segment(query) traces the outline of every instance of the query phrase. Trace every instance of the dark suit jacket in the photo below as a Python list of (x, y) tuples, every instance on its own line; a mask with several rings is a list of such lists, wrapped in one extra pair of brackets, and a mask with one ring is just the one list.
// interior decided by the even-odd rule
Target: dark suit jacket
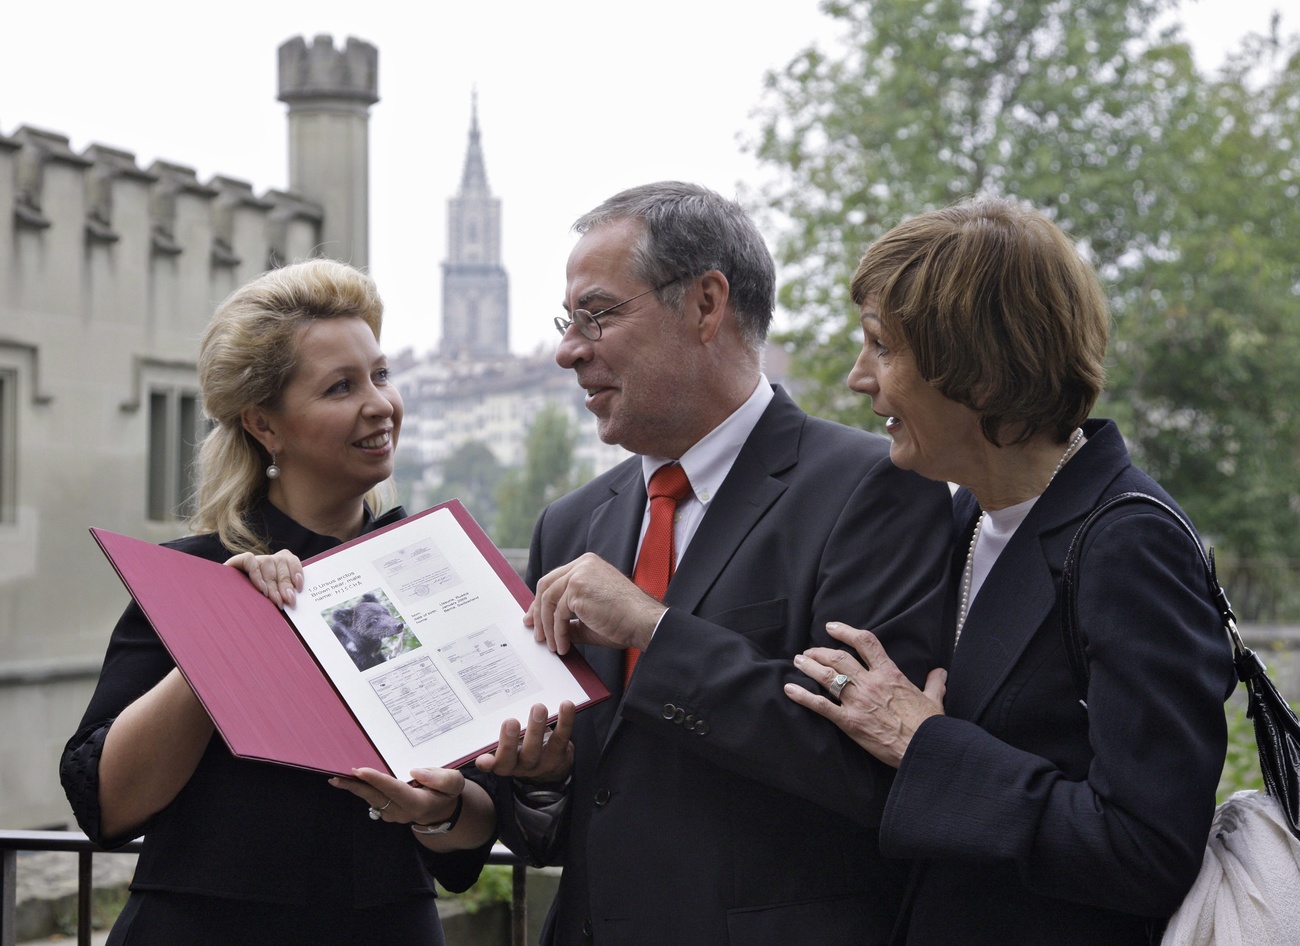
[[(664, 600), (670, 605), (624, 694), (621, 652), (589, 646), (583, 652), (615, 695), (610, 701), (579, 714), (574, 738), (576, 757), (560, 888), (542, 942), (620, 944), (787, 946), (792, 942), (883, 942), (894, 919), (906, 867), (881, 860), (875, 831), (890, 775), (828, 722), (782, 694), (785, 681), (812, 686), (790, 661), (809, 646), (834, 644), (823, 629), (829, 619), (874, 629), (903, 668), (919, 679), (940, 660), (938, 634), (952, 529), (948, 490), (892, 466), (885, 439), (807, 416), (778, 388), (687, 548)], [(547, 508), (536, 527), (530, 557), (529, 582), (590, 549), (630, 575), (646, 498), (640, 458), (633, 458)], [(503, 838), (516, 849), (525, 843), (504, 811)]]
[[(1087, 443), (1043, 494), (999, 558), (973, 604), (950, 666), (945, 716), (926, 720), (909, 746), (890, 794), (881, 833), (882, 848), (893, 856), (926, 859), (917, 874), (907, 941), (918, 944), (1141, 944), (1178, 905), (1200, 868), (1227, 743), (1222, 702), (1234, 684), (1230, 650), (1220, 617), (1208, 596), (1204, 567), (1190, 539), (1162, 512), (1145, 505), (1124, 506), (1098, 520), (1083, 551), (1079, 611), (1090, 674), (1085, 710), (1068, 670), (1058, 607), (1059, 578), (1068, 546), (1083, 518), (1106, 496), (1137, 489), (1174, 504), (1160, 487), (1132, 464), (1114, 423), (1090, 421)], [(969, 493), (956, 497), (961, 536), (970, 537), (978, 510)], [(954, 575), (965, 557), (955, 555)]]

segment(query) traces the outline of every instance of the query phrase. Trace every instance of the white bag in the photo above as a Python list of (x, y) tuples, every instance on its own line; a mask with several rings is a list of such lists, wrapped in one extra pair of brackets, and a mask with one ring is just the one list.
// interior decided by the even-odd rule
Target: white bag
[(1284, 815), (1276, 800), (1261, 791), (1238, 791), (1216, 809), (1201, 869), (1190, 892), (1168, 923), (1162, 942), (1165, 946), (1295, 946), (1300, 943), (1300, 841), (1290, 832)]

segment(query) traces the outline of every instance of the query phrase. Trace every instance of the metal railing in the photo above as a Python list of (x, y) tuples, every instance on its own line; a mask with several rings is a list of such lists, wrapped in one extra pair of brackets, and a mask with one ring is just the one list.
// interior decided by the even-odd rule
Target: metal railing
[[(77, 917), (77, 946), (90, 946), (92, 935), (92, 857), (97, 854), (108, 856), (123, 853), (138, 853), (142, 842), (137, 840), (111, 852), (102, 850), (79, 831), (0, 830), (0, 946), (16, 946), (17, 878), (17, 854), (24, 851), (69, 852), (78, 854)], [(527, 871), (524, 862), (498, 842), (489, 856), (488, 864), (512, 866), (512, 891), (510, 941), (513, 946), (524, 946), (527, 936), (526, 895)]]

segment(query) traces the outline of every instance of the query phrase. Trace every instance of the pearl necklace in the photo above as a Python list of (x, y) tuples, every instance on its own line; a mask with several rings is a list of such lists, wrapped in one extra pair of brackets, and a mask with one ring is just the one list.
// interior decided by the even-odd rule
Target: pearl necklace
[[(970, 606), (971, 589), (973, 581), (974, 556), (982, 528), (987, 517), (987, 513), (982, 511), (973, 532), (963, 573), (957, 626), (954, 647), (960, 638)], [(1043, 491), (1044, 492), (1072, 455), (1082, 440), (1085, 432), (1079, 428), (1053, 470)]]

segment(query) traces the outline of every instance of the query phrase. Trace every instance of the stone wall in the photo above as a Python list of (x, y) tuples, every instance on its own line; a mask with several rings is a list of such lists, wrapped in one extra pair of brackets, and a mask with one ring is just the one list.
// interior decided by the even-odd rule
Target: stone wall
[[(96, 144), (76, 153), (64, 134), (24, 125), (0, 137), (0, 369), (0, 730), (0, 828), (63, 826), (70, 816), (57, 781), (57, 760), (89, 697), (110, 631), (128, 596), (87, 532), (92, 525), (158, 542), (182, 534), (188, 462), (201, 431), (195, 361), (200, 336), (218, 302), (240, 285), (274, 265), (325, 253), (353, 259), (348, 234), (364, 231), (366, 214), (350, 206), (344, 228), (328, 228), (323, 195), (299, 188), (256, 194), (248, 183), (219, 175), (201, 182), (191, 167), (161, 160), (141, 168), (132, 153)], [(298, 39), (281, 52), (282, 84), (317, 108), (328, 103), (333, 59), (348, 65), (347, 83), (374, 91), (377, 52), (354, 39), (338, 51), (325, 36), (309, 44)], [(328, 178), (317, 183), (336, 190), (365, 171), (365, 101), (356, 100)], [(315, 65), (303, 79), (293, 64), (307, 58)], [(352, 186), (348, 200), (365, 202), (365, 190)], [(312, 148), (329, 146), (317, 133)]]

